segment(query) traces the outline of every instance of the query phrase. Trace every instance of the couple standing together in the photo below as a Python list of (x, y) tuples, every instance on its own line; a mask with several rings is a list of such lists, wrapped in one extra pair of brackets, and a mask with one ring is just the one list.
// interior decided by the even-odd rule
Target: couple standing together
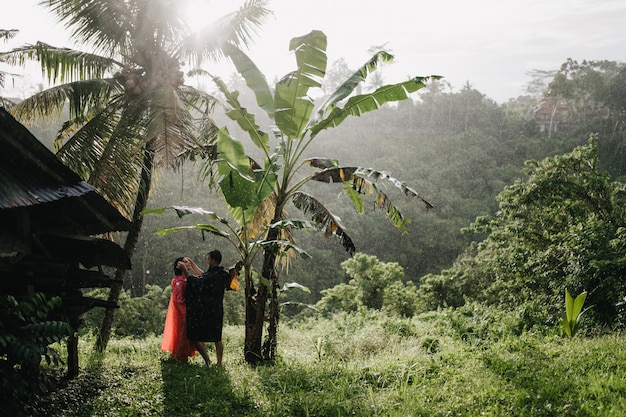
[(178, 258), (174, 263), (174, 277), (171, 284), (172, 292), (169, 303), (162, 340), (161, 350), (171, 353), (174, 359), (185, 362), (198, 351), (208, 366), (211, 362), (204, 342), (215, 342), (216, 363), (219, 367), (222, 362), (223, 351), (222, 332), (224, 311), (223, 306), (223, 300), (225, 291), (230, 289), (231, 280), (238, 272), (235, 267), (228, 272), (221, 266), (222, 255), (219, 250), (213, 250), (207, 254), (208, 269), (203, 272), (192, 259), (185, 257)]

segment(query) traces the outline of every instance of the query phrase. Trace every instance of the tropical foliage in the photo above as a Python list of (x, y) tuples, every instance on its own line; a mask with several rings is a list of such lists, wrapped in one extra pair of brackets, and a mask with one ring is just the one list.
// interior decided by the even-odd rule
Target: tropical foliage
[[(246, 303), (246, 360), (251, 363), (274, 359), (279, 312), (279, 280), (276, 262), (283, 256), (298, 250), (293, 245), (293, 230), (307, 228), (319, 230), (327, 237), (337, 236), (348, 253), (352, 254), (357, 250), (341, 221), (318, 200), (302, 189), (310, 182), (340, 183), (358, 212), (364, 212), (364, 196), (372, 196), (374, 205), (384, 210), (393, 224), (405, 230), (408, 221), (377, 182), (386, 180), (397, 187), (404, 196), (421, 200), (428, 209), (433, 206), (406, 184), (385, 172), (353, 166), (341, 167), (336, 159), (305, 156), (310, 143), (324, 130), (337, 126), (350, 116), (357, 116), (381, 108), (385, 103), (404, 100), (412, 93), (424, 87), (429, 79), (439, 77), (417, 77), (400, 83), (382, 86), (369, 93), (352, 95), (354, 91), (381, 62), (390, 62), (394, 57), (381, 50), (349, 77), (316, 108), (310, 91), (321, 88), (327, 65), (325, 33), (313, 31), (308, 34), (291, 39), (289, 49), (295, 53), (297, 68), (280, 79), (272, 91), (254, 63), (237, 47), (225, 46), (224, 50), (255, 95), (257, 104), (276, 125), (274, 135), (276, 143), (271, 151), (269, 129), (262, 129), (257, 123), (255, 116), (239, 103), (238, 92), (231, 91), (217, 76), (213, 78), (225, 98), (228, 109), (227, 114), (250, 139), (252, 143), (264, 156), (263, 163), (258, 163), (245, 153), (242, 143), (235, 139), (225, 127), (218, 134), (217, 182), (233, 217), (241, 226), (244, 248), (249, 247), (248, 239), (261, 240), (263, 247), (263, 262), (259, 281), (255, 282), (250, 273), (246, 273), (245, 287)], [(302, 221), (287, 215), (287, 207), (298, 209), (310, 219)], [(269, 308), (269, 325), (265, 342), (261, 345), (266, 308)], [(250, 270), (250, 260), (245, 258), (246, 271)], [(206, 170), (214, 174), (214, 165)], [(314, 168), (312, 173), (303, 169)]]
[[(54, 86), (28, 98), (11, 110), (23, 123), (39, 116), (59, 115), (63, 107), (69, 109), (69, 116), (58, 133), (55, 142), (58, 158), (86, 179), (132, 220), (133, 225), (126, 238), (124, 248), (129, 257), (133, 254), (142, 224), (141, 210), (147, 205), (154, 166), (177, 168), (186, 152), (206, 152), (206, 147), (215, 140), (216, 129), (209, 116), (216, 101), (210, 94), (185, 85), (183, 63), (197, 68), (207, 60), (220, 57), (222, 44), (247, 45), (263, 17), (269, 14), (264, 0), (249, 0), (237, 11), (218, 19), (196, 33), (191, 33), (182, 15), (184, 2), (169, 0), (148, 1), (50, 0), (43, 3), (70, 29), (74, 42), (93, 48), (91, 52), (56, 47), (42, 42), (24, 46), (2, 54), (1, 59), (16, 66), (35, 59)], [(103, 324), (99, 348), (106, 348), (115, 310), (108, 309)], [(110, 301), (117, 302), (122, 285), (116, 285), (111, 290)], [(126, 271), (118, 270), (115, 277), (117, 282), (123, 282)]]
[(610, 325), (620, 324), (621, 317), (618, 305), (626, 293), (626, 288), (623, 278), (625, 268), (623, 243), (626, 220), (624, 208), (624, 184), (609, 181), (610, 177), (599, 169), (596, 138), (592, 137), (587, 145), (576, 148), (571, 153), (539, 161), (528, 161), (525, 173), (527, 178), (507, 187), (498, 197), (500, 209), (496, 217), (481, 217), (471, 225), (470, 230), (487, 235), (486, 239), (469, 247), (452, 269), (443, 272), (438, 285), (433, 285), (435, 279), (429, 278), (431, 295), (438, 293), (440, 305), (458, 305), (467, 299), (521, 310), (527, 317), (526, 325), (554, 325), (561, 320), (562, 295), (568, 288), (578, 293), (587, 292), (588, 313), (586, 317), (597, 324)]
[[(17, 35), (18, 31), (15, 29), (5, 30), (7, 29), (0, 29), (0, 39), (7, 41), (11, 39)], [(9, 100), (5, 98), (0, 95), (0, 106), (7, 108), (7, 109), (12, 107), (13, 103)], [(12, 75), (0, 70), (0, 88), (4, 87), (6, 80), (7, 76)], [(4, 61), (0, 57), (0, 62)]]
[(565, 304), (566, 310), (561, 322), (561, 326), (568, 337), (574, 337), (577, 333), (580, 316), (584, 312), (582, 310), (587, 294), (586, 292), (581, 293), (574, 299), (566, 289), (565, 296)]
[(327, 316), (342, 312), (351, 312), (358, 311), (363, 308), (385, 311), (393, 316), (406, 317), (412, 317), (416, 311), (418, 293), (417, 288), (412, 281), (405, 282), (404, 269), (396, 262), (381, 262), (376, 256), (358, 253), (340, 264), (348, 277), (349, 281), (321, 291), (322, 297), (315, 305), (316, 310)]
[(42, 358), (48, 364), (59, 365), (62, 361), (58, 351), (49, 345), (60, 341), (70, 335), (72, 330), (65, 321), (53, 320), (52, 313), (57, 312), (61, 306), (61, 301), (60, 297), (47, 298), (42, 292), (18, 297), (7, 295), (0, 296), (0, 387), (0, 400), (8, 415), (18, 415), (26, 403), (34, 398), (47, 392), (50, 387), (50, 375), (41, 368)]

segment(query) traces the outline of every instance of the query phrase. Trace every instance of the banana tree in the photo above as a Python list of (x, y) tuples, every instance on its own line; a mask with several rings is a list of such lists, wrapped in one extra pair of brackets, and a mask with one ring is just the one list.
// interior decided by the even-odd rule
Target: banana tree
[[(255, 116), (240, 104), (237, 91), (232, 91), (217, 77), (213, 78), (225, 99), (229, 117), (248, 135), (251, 141), (263, 154), (263, 164), (258, 163), (244, 153), (243, 145), (233, 137), (226, 128), (221, 130), (217, 157), (220, 188), (232, 214), (243, 227), (254, 233), (263, 233), (262, 242), (291, 242), (293, 229), (311, 225), (328, 237), (337, 236), (348, 254), (354, 254), (356, 247), (339, 218), (328, 210), (320, 201), (305, 191), (305, 186), (311, 182), (340, 183), (357, 211), (364, 212), (365, 198), (372, 198), (374, 205), (384, 210), (393, 224), (406, 232), (408, 222), (388, 196), (377, 184), (384, 179), (396, 186), (404, 196), (420, 200), (428, 210), (433, 206), (409, 186), (385, 172), (356, 166), (343, 167), (333, 158), (304, 158), (305, 151), (321, 131), (338, 125), (350, 116), (357, 116), (377, 109), (386, 103), (408, 99), (412, 93), (424, 87), (429, 80), (441, 78), (437, 76), (416, 77), (403, 82), (383, 86), (370, 93), (352, 94), (381, 63), (392, 61), (394, 56), (384, 51), (379, 51), (332, 93), (317, 108), (309, 91), (322, 87), (327, 63), (326, 49), (327, 39), (323, 32), (315, 30), (305, 35), (291, 39), (289, 49), (295, 53), (297, 68), (280, 79), (272, 91), (264, 76), (248, 56), (236, 46), (226, 44), (223, 49), (256, 97), (257, 104), (275, 123), (272, 137), (256, 123)], [(278, 245), (264, 245), (260, 282), (246, 282), (246, 317), (245, 360), (252, 364), (275, 359), (279, 311), (278, 299), (279, 283), (277, 260), (294, 248)], [(289, 203), (311, 219), (309, 223), (288, 218), (287, 211)], [(269, 323), (266, 340), (262, 342), (267, 307), (269, 310)]]
[[(181, 156), (195, 150), (204, 151), (215, 139), (217, 130), (209, 117), (216, 102), (211, 95), (186, 85), (181, 63), (187, 62), (194, 66), (223, 55), (220, 48), (223, 42), (245, 46), (263, 17), (271, 13), (265, 8), (267, 0), (249, 0), (238, 10), (217, 20), (207, 15), (208, 26), (192, 34), (182, 14), (184, 0), (50, 0), (42, 2), (71, 30), (74, 40), (93, 49), (94, 53), (57, 47), (41, 42), (25, 46), (0, 54), (0, 60), (17, 66), (28, 60), (36, 60), (54, 86), (27, 99), (12, 108), (12, 113), (24, 123), (33, 118), (59, 115), (64, 108), (69, 108), (69, 117), (58, 133), (55, 143), (58, 157), (97, 188), (102, 194), (133, 221), (123, 249), (131, 258), (142, 226), (141, 211), (145, 208), (152, 182), (152, 173), (155, 166), (177, 168), (181, 162)], [(109, 338), (115, 310), (107, 309), (97, 343), (97, 349), (105, 349)], [(126, 270), (116, 270), (115, 277), (116, 285), (111, 288), (109, 301), (117, 303)], [(199, 129), (197, 121), (201, 119), (205, 122)]]

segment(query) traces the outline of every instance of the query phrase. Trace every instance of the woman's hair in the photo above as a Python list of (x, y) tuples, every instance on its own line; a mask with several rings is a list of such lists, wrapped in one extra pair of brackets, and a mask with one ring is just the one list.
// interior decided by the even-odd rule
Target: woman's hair
[(181, 275), (183, 274), (183, 270), (177, 266), (178, 263), (184, 260), (184, 257), (180, 257), (175, 260), (173, 265), (174, 269), (174, 274), (177, 275)]

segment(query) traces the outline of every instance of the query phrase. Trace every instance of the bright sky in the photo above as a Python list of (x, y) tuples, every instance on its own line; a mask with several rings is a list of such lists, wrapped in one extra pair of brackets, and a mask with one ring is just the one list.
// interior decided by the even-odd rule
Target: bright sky
[[(290, 39), (317, 29), (327, 33), (329, 65), (343, 57), (351, 68), (356, 69), (369, 58), (368, 49), (375, 45), (385, 45), (396, 57), (397, 62), (382, 71), (386, 82), (404, 81), (409, 76), (437, 74), (445, 77), (456, 92), (467, 82), (491, 99), (501, 103), (525, 93), (525, 87), (530, 79), (528, 72), (535, 69), (556, 70), (568, 57), (577, 60), (606, 60), (626, 62), (626, 0), (440, 0), (433, 2), (414, 0), (269, 0), (269, 8), (275, 13), (265, 23), (249, 53), (270, 81), (294, 69), (296, 59), (287, 51)], [(63, 27), (55, 22), (37, 0), (0, 0), (0, 29), (20, 29), (20, 34), (9, 43), (0, 44), (2, 50), (39, 40), (58, 46), (68, 45)], [(207, 21), (233, 10), (242, 4), (242, 0), (214, 2), (220, 5), (217, 14), (211, 14)], [(219, 74), (227, 79), (232, 70), (225, 66)], [(201, 11), (192, 16), (206, 16)], [(22, 87), (23, 94), (28, 94), (27, 87)]]

